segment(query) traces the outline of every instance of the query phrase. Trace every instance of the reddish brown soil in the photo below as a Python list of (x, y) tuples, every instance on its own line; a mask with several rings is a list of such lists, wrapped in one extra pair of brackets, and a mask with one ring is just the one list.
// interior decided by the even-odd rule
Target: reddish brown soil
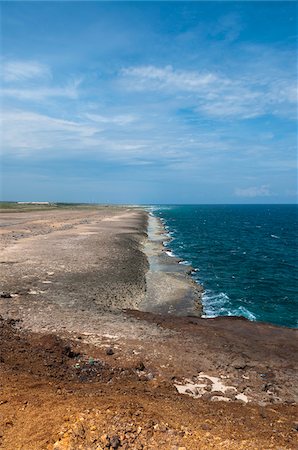
[(17, 330), (13, 322), (0, 320), (0, 373), (1, 379), (0, 414), (0, 447), (8, 450), (25, 449), (91, 449), (112, 448), (135, 449), (199, 449), (221, 448), (236, 449), (295, 449), (297, 433), (293, 405), (278, 405), (262, 407), (237, 403), (212, 403), (177, 395), (175, 388), (165, 381), (146, 380), (139, 376), (141, 367), (137, 361), (125, 367), (106, 362), (112, 357), (102, 353), (102, 358), (88, 359), (95, 351), (90, 347), (62, 340), (52, 335), (41, 335)]

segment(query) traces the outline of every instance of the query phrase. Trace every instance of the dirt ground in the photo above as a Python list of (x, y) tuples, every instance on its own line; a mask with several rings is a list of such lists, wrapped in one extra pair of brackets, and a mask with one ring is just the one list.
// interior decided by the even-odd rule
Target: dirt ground
[(1, 364), (0, 437), (1, 449), (94, 449), (107, 448), (146, 449), (176, 449), (180, 448), (195, 449), (223, 448), (234, 449), (294, 449), (297, 432), (294, 405), (273, 405), (261, 407), (253, 404), (212, 402), (177, 394), (175, 388), (163, 377), (152, 378), (144, 376), (146, 369), (139, 357), (131, 360), (126, 364), (119, 364), (113, 356), (94, 348), (63, 340), (53, 335), (42, 335), (17, 331), (13, 321), (0, 321), (1, 346)]
[(128, 208), (102, 208), (97, 209), (2, 213), (2, 234), (0, 320), (0, 448), (11, 450), (58, 449), (204, 449), (296, 449), (298, 444), (297, 397), (297, 331), (230, 318), (206, 319), (155, 314), (138, 310), (146, 294), (146, 273), (149, 265), (142, 251), (146, 236), (146, 213)]

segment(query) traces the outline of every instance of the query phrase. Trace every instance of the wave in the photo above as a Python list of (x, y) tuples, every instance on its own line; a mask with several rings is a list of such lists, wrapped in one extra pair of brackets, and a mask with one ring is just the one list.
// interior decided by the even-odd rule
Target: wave
[[(178, 258), (181, 264), (192, 266), (192, 278), (206, 289), (202, 299), (204, 317), (231, 316), (242, 316), (250, 320), (262, 321), (290, 327), (297, 327), (295, 313), (296, 309), (295, 284), (295, 264), (296, 212), (292, 206), (287, 208), (273, 207), (254, 207), (205, 206), (192, 205), (186, 206), (174, 205), (166, 208), (162, 205), (154, 205), (153, 212), (161, 221), (164, 227), (164, 245), (168, 255)], [(284, 245), (278, 245), (282, 240)], [(271, 308), (266, 307), (270, 302)], [(268, 215), (270, 211), (270, 222)]]
[(222, 312), (226, 311), (229, 303), (229, 298), (227, 294), (221, 291), (219, 294), (213, 292), (209, 290), (204, 291), (202, 296), (203, 312), (203, 317), (209, 317), (207, 318), (216, 317), (220, 315), (223, 315)]
[(255, 314), (245, 307), (241, 306), (234, 308), (231, 307), (231, 301), (229, 297), (226, 293), (222, 292), (218, 293), (214, 293), (208, 290), (203, 293), (202, 297), (203, 309), (203, 318), (214, 318), (220, 316), (231, 316), (244, 317), (251, 321), (257, 320)]
[(227, 315), (230, 316), (241, 316), (246, 318), (251, 321), (256, 321), (257, 319), (257, 317), (250, 311), (246, 308), (242, 306), (239, 307), (231, 310)]
[(176, 255), (170, 250), (166, 250), (165, 252), (168, 256), (172, 257), (176, 257)]
[[(256, 317), (253, 313), (243, 306), (239, 306), (238, 308), (233, 308), (232, 303), (228, 295), (225, 292), (215, 293), (210, 290), (205, 290), (202, 296), (203, 312), (202, 317), (207, 318), (214, 318), (220, 316), (241, 316), (246, 318), (251, 321), (255, 321)], [(169, 226), (165, 224), (165, 220), (163, 224), (166, 231), (165, 235), (170, 239), (163, 242), (165, 249), (165, 253), (170, 257), (177, 258), (177, 255), (169, 247), (175, 233)], [(193, 264), (186, 260), (183, 260), (178, 263), (184, 265), (191, 265)], [(199, 272), (200, 269), (196, 268), (192, 272)], [(200, 284), (198, 280), (195, 281)]]
[(191, 266), (191, 262), (190, 262), (186, 260), (181, 260), (183, 261), (179, 261), (179, 264), (189, 266)]

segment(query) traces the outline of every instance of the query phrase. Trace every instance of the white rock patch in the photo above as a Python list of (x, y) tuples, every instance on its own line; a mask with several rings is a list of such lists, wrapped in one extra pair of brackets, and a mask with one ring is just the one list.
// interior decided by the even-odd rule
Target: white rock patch
[[(234, 400), (238, 400), (247, 403), (249, 400), (245, 394), (241, 393), (237, 393), (236, 387), (229, 385), (225, 385), (219, 377), (210, 376), (202, 372), (200, 372), (198, 376), (194, 377), (193, 380), (187, 379), (186, 378), (184, 383), (178, 383), (174, 384), (177, 390), (180, 394), (184, 394), (189, 395), (195, 398), (200, 398), (207, 393), (211, 394), (210, 401), (223, 401), (228, 402)], [(216, 395), (212, 395), (213, 392)]]

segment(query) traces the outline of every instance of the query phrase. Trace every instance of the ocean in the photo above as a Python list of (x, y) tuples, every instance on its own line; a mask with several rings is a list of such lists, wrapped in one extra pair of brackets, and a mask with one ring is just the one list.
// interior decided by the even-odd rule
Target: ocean
[(298, 284), (297, 255), (297, 205), (162, 205), (150, 207), (151, 212), (161, 219), (171, 239), (165, 243), (172, 255), (182, 259), (181, 264), (191, 265), (194, 269), (192, 277), (205, 288), (202, 297), (204, 317), (229, 316), (241, 316), (254, 321), (262, 321), (278, 325), (296, 328), (298, 324), (298, 299), (297, 290)]

